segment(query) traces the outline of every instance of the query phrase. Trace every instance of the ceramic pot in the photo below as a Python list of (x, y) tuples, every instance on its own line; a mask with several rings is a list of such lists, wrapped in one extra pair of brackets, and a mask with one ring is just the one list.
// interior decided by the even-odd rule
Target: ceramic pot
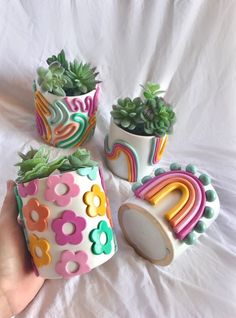
[(119, 209), (119, 222), (124, 235), (128, 242), (132, 245), (136, 252), (153, 263), (164, 266), (171, 263), (191, 245), (195, 243), (196, 239), (209, 227), (218, 216), (220, 208), (219, 200), (208, 176), (196, 171), (196, 169), (189, 169), (193, 165), (187, 165), (187, 171), (175, 170), (166, 172), (162, 169), (157, 169), (155, 177), (146, 176), (141, 183), (134, 184), (134, 196), (128, 199)]
[(62, 278), (67, 278), (86, 273), (109, 260), (115, 253), (117, 249), (116, 241), (114, 232), (112, 228), (112, 219), (108, 199), (105, 192), (101, 168), (95, 167), (91, 168), (82, 168), (77, 171), (54, 174), (42, 179), (36, 179), (27, 183), (18, 184), (15, 189), (21, 221), (23, 223), (25, 236), (28, 248), (31, 255), (36, 273), (42, 277), (51, 279)]
[(166, 134), (162, 139), (154, 136), (141, 136), (130, 133), (117, 126), (112, 120), (111, 122), (109, 132), (105, 139), (104, 149), (108, 167), (116, 175), (130, 182), (135, 182), (144, 176), (150, 174), (161, 158), (165, 149), (168, 138)]
[(72, 96), (62, 97), (46, 92), (42, 92), (39, 87), (36, 87), (35, 94), (35, 113), (36, 127), (39, 134), (46, 143), (59, 148), (67, 148), (78, 147), (88, 141), (94, 133), (96, 122), (96, 114), (98, 106), (99, 92), (99, 85), (97, 85), (96, 89), (86, 94), (78, 96)]

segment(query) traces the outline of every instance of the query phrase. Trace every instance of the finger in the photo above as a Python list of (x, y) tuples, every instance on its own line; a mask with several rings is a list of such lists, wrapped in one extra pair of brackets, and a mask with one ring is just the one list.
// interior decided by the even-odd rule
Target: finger
[(14, 188), (15, 184), (14, 181), (10, 180), (8, 181), (7, 182), (7, 193), (5, 197), (1, 211), (1, 216), (8, 214), (10, 216), (14, 216), (14, 218), (16, 218), (18, 213), (17, 205), (15, 196), (14, 192)]

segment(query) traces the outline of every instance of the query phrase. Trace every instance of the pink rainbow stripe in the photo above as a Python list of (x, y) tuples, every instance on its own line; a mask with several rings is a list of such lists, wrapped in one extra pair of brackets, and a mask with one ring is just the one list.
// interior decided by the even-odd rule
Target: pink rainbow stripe
[(118, 140), (113, 144), (111, 149), (109, 149), (108, 142), (108, 136), (106, 136), (105, 141), (105, 151), (106, 157), (110, 160), (115, 160), (119, 158), (120, 154), (120, 153), (124, 153), (126, 156), (128, 164), (128, 181), (133, 182), (137, 181), (138, 179), (138, 166), (139, 168), (138, 158), (137, 154), (134, 148), (125, 142), (121, 140)]
[(203, 214), (206, 203), (206, 200), (204, 188), (201, 182), (195, 176), (190, 173), (183, 171), (171, 171), (162, 174), (153, 178), (137, 189), (134, 192), (137, 197), (144, 199), (145, 195), (149, 193), (157, 185), (164, 181), (169, 179), (171, 184), (173, 177), (174, 177), (189, 181), (193, 185), (195, 192), (195, 196), (196, 196), (195, 200), (194, 205), (187, 215), (175, 226), (173, 227), (174, 233), (175, 231), (177, 239), (183, 240), (193, 229)]

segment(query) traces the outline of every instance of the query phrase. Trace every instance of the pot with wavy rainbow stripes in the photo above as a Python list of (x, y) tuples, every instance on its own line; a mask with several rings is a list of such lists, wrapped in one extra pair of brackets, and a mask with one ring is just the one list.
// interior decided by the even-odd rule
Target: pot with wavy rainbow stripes
[(161, 168), (155, 169), (155, 176), (146, 176), (140, 181), (133, 185), (134, 196), (130, 198), (120, 207), (118, 216), (120, 225), (124, 235), (127, 240), (134, 248), (138, 254), (155, 264), (165, 266), (171, 263), (191, 245), (193, 245), (196, 241), (216, 219), (220, 210), (220, 206), (219, 199), (208, 175), (199, 171), (191, 164), (187, 165), (185, 169), (181, 169), (180, 165), (174, 163), (170, 165), (170, 171)]
[(135, 182), (144, 176), (151, 173), (160, 160), (164, 152), (168, 139), (167, 135), (161, 138), (153, 136), (143, 136), (130, 133), (119, 127), (111, 120), (108, 136), (105, 137), (104, 148), (107, 164), (110, 170), (116, 175), (130, 182)]
[(100, 89), (98, 84), (95, 90), (83, 95), (77, 96), (69, 96), (63, 97), (52, 94), (48, 92), (42, 92), (39, 87), (36, 86), (35, 91), (35, 112), (36, 128), (39, 134), (46, 143), (59, 148), (69, 148), (78, 147), (87, 142), (94, 134), (96, 123), (96, 114), (98, 106), (99, 94)]

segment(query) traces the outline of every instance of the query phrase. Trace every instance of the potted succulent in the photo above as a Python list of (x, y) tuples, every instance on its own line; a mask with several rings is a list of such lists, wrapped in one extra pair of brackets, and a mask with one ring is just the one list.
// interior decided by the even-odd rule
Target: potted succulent
[(90, 154), (87, 150), (78, 148), (72, 155), (60, 157), (54, 160), (50, 160), (48, 151), (43, 148), (38, 150), (32, 149), (26, 154), (20, 154), (22, 161), (16, 165), (20, 168), (16, 182), (15, 193), (18, 205), (20, 222), (23, 227), (28, 249), (31, 255), (36, 274), (46, 278), (67, 278), (85, 273), (107, 261), (114, 255), (117, 249), (113, 228), (109, 202), (105, 192), (105, 187), (101, 168), (98, 163), (90, 158)]
[(75, 59), (72, 63), (67, 61), (64, 50), (63, 50), (56, 56), (54, 55), (47, 59), (48, 68), (40, 67), (37, 70), (37, 79), (33, 85), (35, 96), (35, 111), (36, 127), (39, 134), (45, 142), (56, 147), (65, 148), (77, 147), (83, 144), (93, 135), (96, 123), (96, 112), (98, 107), (99, 87), (97, 78), (98, 72), (90, 64), (79, 62)]
[(109, 134), (106, 136), (104, 148), (108, 166), (113, 173), (131, 182), (135, 182), (143, 176), (150, 174), (156, 164), (158, 163), (162, 156), (167, 143), (168, 135), (172, 133), (174, 124), (176, 119), (175, 113), (170, 105), (159, 95), (163, 93), (160, 89), (160, 85), (154, 83), (148, 82), (143, 93), (143, 98), (137, 97), (132, 100), (128, 97), (123, 99), (118, 99), (117, 104), (113, 106), (111, 113), (112, 119), (110, 125)]

